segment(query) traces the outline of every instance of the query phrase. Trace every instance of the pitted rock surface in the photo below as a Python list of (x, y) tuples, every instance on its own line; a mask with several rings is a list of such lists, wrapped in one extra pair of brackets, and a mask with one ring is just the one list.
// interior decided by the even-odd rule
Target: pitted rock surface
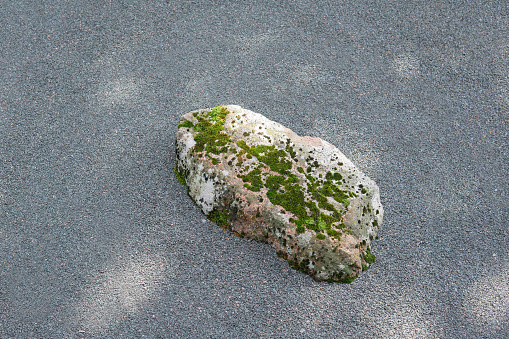
[(370, 247), (382, 222), (383, 212), (377, 185), (359, 170), (336, 147), (321, 139), (307, 136), (301, 137), (289, 129), (261, 115), (234, 105), (188, 112), (181, 117), (177, 132), (175, 173), (181, 183), (187, 185), (189, 195), (211, 220), (240, 236), (266, 242), (276, 249), (278, 255), (288, 260), (291, 266), (310, 275), (317, 280), (326, 280), (330, 282), (351, 282), (374, 262), (374, 257), (370, 252)]

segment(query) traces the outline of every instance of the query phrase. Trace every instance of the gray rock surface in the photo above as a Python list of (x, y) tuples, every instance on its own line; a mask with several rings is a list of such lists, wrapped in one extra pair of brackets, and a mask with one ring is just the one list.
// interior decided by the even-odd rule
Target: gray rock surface
[(175, 173), (188, 187), (189, 195), (210, 219), (240, 236), (267, 242), (295, 268), (309, 274), (317, 280), (351, 282), (375, 260), (370, 251), (370, 244), (375, 237), (384, 216), (377, 185), (353, 165), (351, 161), (333, 145), (319, 138), (301, 137), (289, 129), (261, 115), (234, 105), (190, 112), (181, 117), (176, 138), (176, 162)]

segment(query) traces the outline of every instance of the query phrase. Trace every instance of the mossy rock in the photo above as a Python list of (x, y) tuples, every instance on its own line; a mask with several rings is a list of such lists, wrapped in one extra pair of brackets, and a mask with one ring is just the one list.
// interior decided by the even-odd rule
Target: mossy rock
[(336, 147), (319, 138), (300, 137), (287, 128), (260, 115), (237, 106), (218, 106), (214, 108), (189, 112), (181, 117), (177, 130), (175, 175), (180, 182), (188, 186), (188, 194), (211, 220), (239, 235), (270, 243), (281, 257), (287, 259), (292, 266), (318, 280), (337, 282), (350, 282), (375, 261), (370, 246), (382, 222), (383, 214), (378, 188), (375, 183), (354, 166)]

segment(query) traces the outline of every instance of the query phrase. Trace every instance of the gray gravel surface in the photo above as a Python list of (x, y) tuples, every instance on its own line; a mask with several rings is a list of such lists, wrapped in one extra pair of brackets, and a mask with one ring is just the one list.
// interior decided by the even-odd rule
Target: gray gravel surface
[[(162, 1), (88, 1), (2, 1), (0, 8), (0, 338), (241, 338), (245, 337), (328, 338), (509, 338), (509, 220), (508, 197), (509, 13), (508, 1)], [(236, 237), (207, 220), (174, 177), (174, 139), (179, 116), (189, 110), (235, 103), (283, 124), (300, 134), (322, 137), (339, 148), (379, 185), (386, 215), (373, 251), (378, 261), (350, 285), (319, 283), (294, 270), (267, 245)]]

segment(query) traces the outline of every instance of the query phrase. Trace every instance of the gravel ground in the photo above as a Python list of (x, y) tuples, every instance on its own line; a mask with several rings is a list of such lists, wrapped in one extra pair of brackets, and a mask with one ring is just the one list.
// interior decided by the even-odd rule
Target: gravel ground
[[(237, 337), (310, 338), (509, 338), (509, 217), (508, 198), (509, 12), (508, 1), (162, 1), (73, 1), (3, 1), (0, 5), (0, 313), (0, 338), (233, 338)], [(322, 137), (339, 148), (379, 185), (386, 216), (373, 250), (378, 262), (350, 285), (319, 283), (294, 270), (267, 245), (236, 237), (207, 220), (173, 176), (175, 131), (179, 116), (189, 110), (235, 103), (281, 123), (300, 134)]]

